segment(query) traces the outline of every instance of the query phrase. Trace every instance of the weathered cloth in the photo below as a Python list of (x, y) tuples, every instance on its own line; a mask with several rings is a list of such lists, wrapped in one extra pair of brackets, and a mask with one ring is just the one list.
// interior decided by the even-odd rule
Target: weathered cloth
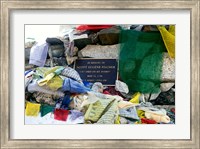
[(38, 85), (36, 81), (34, 81), (28, 85), (28, 91), (31, 93), (36, 92), (40, 92), (53, 95), (61, 97), (64, 97), (64, 93), (60, 91), (55, 91), (51, 90), (45, 85), (46, 86), (41, 86), (41, 87)]
[(39, 43), (35, 44), (31, 49), (30, 54), (29, 64), (31, 64), (42, 67), (44, 66), (47, 56), (48, 48), (48, 44), (46, 43), (40, 44)]
[(76, 70), (72, 68), (67, 66), (68, 67), (65, 67), (63, 71), (62, 70), (61, 75), (62, 75), (66, 77), (71, 78), (81, 83), (82, 83), (82, 78), (81, 80), (80, 76)]
[(86, 87), (82, 84), (76, 81), (69, 78), (65, 78), (62, 86), (62, 90), (64, 91), (68, 91), (72, 93), (85, 93), (92, 90), (90, 90), (90, 89)]

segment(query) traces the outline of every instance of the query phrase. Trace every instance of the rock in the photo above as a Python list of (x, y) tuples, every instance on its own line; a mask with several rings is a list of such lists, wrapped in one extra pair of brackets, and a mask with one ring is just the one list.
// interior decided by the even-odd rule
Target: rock
[(68, 44), (67, 40), (65, 43), (64, 41), (65, 51), (65, 55), (68, 65), (70, 65), (79, 57), (76, 56), (78, 52), (78, 48), (74, 46), (74, 41), (69, 44)]
[(113, 26), (113, 27), (106, 29), (104, 29), (98, 32), (98, 36), (101, 44), (104, 45), (110, 45), (117, 44), (119, 43), (120, 27), (118, 26)]
[(158, 97), (154, 100), (149, 101), (154, 105), (175, 105), (175, 92), (171, 89), (165, 92), (161, 92)]
[(97, 33), (91, 33), (89, 36), (90, 40), (91, 38), (92, 44), (98, 44), (99, 42), (98, 36)]
[(149, 100), (150, 96), (149, 92), (148, 94), (147, 92), (145, 95), (144, 93), (144, 98), (146, 102)]
[(143, 28), (144, 33), (145, 32), (152, 31), (158, 31), (157, 26), (155, 25), (144, 25)]
[(29, 61), (30, 53), (31, 48), (25, 48), (25, 61)]
[(66, 56), (66, 60), (68, 65), (70, 65), (75, 61), (79, 58), (77, 56), (71, 57), (67, 55)]
[(88, 38), (88, 36), (89, 35), (85, 34), (76, 35), (75, 34), (73, 35), (72, 36), (71, 42), (72, 40), (81, 39)]
[(46, 41), (49, 45), (63, 45), (64, 44), (63, 41), (62, 41), (58, 38), (47, 38)]
[(78, 52), (78, 48), (77, 47), (73, 47), (70, 52), (70, 55), (68, 56), (74, 57), (72, 56), (76, 56)]
[(87, 45), (85, 48), (78, 52), (78, 55), (80, 58), (85, 57), (97, 58), (108, 59), (118, 59), (118, 51), (120, 47), (120, 45), (118, 44), (114, 45), (105, 46), (97, 45)]
[(127, 101), (128, 100), (132, 98), (133, 93), (131, 92), (128, 93), (128, 94), (121, 92), (121, 95), (125, 98), (123, 100)]
[(25, 49), (30, 48), (37, 42), (34, 40), (30, 40), (26, 42), (25, 45)]
[[(53, 63), (53, 67), (56, 66), (67, 66), (67, 63), (65, 58), (63, 57), (58, 58), (54, 57), (52, 59)], [(51, 67), (51, 59), (47, 59), (44, 66), (47, 67)]]
[(32, 64), (25, 64), (25, 72), (27, 70), (34, 69), (36, 66)]
[(80, 50), (86, 47), (87, 45), (92, 44), (92, 40), (89, 38), (83, 38), (81, 39), (75, 39), (74, 42), (74, 46), (75, 46)]
[(143, 27), (143, 25), (132, 25), (131, 24), (130, 29), (138, 31), (141, 31)]
[(160, 89), (158, 93), (155, 93), (151, 94), (149, 101), (150, 100), (154, 100), (158, 97), (161, 92), (161, 91)]
[(168, 53), (165, 53), (163, 59), (163, 64), (161, 77), (161, 81), (164, 82), (174, 82), (175, 80), (175, 59), (171, 58), (170, 58)]
[(141, 94), (139, 98), (139, 103), (144, 102), (145, 102), (145, 98), (144, 94)]
[(50, 57), (51, 57), (51, 53), (52, 53), (52, 57), (57, 57), (57, 58), (65, 56), (64, 55), (64, 46), (62, 45), (54, 45), (50, 46), (50, 48), (48, 52), (49, 52)]
[(168, 91), (171, 87), (173, 87), (175, 83), (161, 83), (160, 86), (161, 91), (164, 92)]
[(29, 39), (25, 39), (25, 61), (27, 62), (29, 59), (30, 55), (30, 51), (34, 44), (36, 44), (36, 41), (33, 39), (31, 38), (27, 38)]

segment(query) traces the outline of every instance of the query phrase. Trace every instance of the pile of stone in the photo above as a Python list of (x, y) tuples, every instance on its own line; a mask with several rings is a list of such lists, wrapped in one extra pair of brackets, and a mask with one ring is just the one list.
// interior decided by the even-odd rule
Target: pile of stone
[[(158, 93), (151, 93), (133, 92), (129, 91), (129, 86), (120, 79), (120, 73), (115, 83), (115, 86), (106, 86), (101, 83), (103, 82), (88, 82), (82, 79), (78, 72), (74, 68), (74, 62), (78, 59), (90, 58), (97, 59), (115, 59), (119, 60), (120, 50), (120, 33), (123, 26), (117, 25), (84, 25), (71, 30), (71, 31), (61, 37), (57, 37), (51, 38), (47, 37), (45, 43), (39, 43), (32, 39), (25, 43), (25, 101), (26, 105), (25, 110), (25, 120), (26, 124), (58, 124), (62, 123), (67, 124), (75, 124), (79, 123), (84, 124), (171, 124), (175, 124), (175, 59), (170, 57), (167, 51), (163, 54), (163, 63), (159, 89)], [(140, 25), (125, 26), (129, 30), (135, 30), (139, 32), (158, 31), (155, 26)]]

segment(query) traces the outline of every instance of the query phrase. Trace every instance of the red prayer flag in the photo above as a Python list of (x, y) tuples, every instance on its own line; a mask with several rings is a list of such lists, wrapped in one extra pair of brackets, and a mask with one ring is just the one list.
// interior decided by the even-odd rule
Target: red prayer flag
[(109, 28), (113, 26), (114, 25), (81, 25), (75, 28), (78, 30), (97, 30)]
[(66, 121), (69, 114), (69, 110), (57, 109), (55, 109), (54, 114), (54, 119), (62, 121)]
[(141, 122), (147, 124), (156, 124), (158, 123), (154, 120), (147, 119), (145, 118), (141, 118)]

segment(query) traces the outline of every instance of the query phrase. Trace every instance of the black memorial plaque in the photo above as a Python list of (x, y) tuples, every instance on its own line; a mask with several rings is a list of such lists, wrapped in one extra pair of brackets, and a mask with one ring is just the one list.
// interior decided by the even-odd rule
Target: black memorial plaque
[(83, 81), (87, 81), (92, 83), (96, 82), (100, 82), (104, 85), (115, 85), (115, 82), (117, 78), (117, 71), (118, 63), (116, 59), (77, 59), (75, 63), (75, 69), (79, 74)]

